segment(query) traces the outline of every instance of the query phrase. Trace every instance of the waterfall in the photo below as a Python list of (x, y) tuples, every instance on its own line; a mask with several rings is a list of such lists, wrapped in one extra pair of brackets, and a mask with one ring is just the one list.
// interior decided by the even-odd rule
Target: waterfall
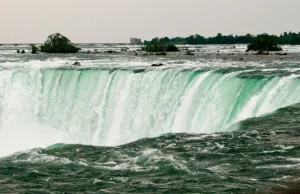
[(114, 146), (134, 141), (141, 138), (158, 136), (165, 133), (211, 133), (227, 131), (234, 124), (245, 119), (262, 115), (292, 104), (300, 102), (300, 82), (295, 75), (284, 77), (242, 79), (238, 76), (239, 72), (225, 73), (224, 74), (211, 71), (168, 69), (149, 70), (138, 72), (132, 70), (116, 69), (112, 70), (106, 69), (58, 69), (14, 70), (4, 70), (0, 72), (0, 146), (10, 147), (14, 151), (41, 146), (45, 146), (59, 142)]

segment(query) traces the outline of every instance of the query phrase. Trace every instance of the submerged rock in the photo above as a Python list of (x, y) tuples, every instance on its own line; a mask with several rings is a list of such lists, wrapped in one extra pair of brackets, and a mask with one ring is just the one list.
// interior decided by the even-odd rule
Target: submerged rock
[(31, 50), (32, 54), (38, 54), (38, 50), (39, 50), (37, 46), (33, 44), (31, 46), (30, 44), (31, 48), (32, 52)]
[(156, 55), (160, 56), (158, 55), (165, 56), (168, 54), (164, 52), (160, 52), (155, 54)]
[(76, 62), (72, 65), (75, 66), (81, 66), (80, 62)]
[(267, 52), (261, 50), (257, 52), (256, 55), (269, 55), (271, 53)]
[(193, 56), (195, 54), (189, 51), (187, 51), (185, 55), (189, 55)]
[(104, 53), (110, 53), (108, 54), (115, 53), (117, 52), (113, 50), (106, 50), (108, 51), (104, 51)]
[(155, 67), (159, 66), (163, 66), (165, 64), (160, 63), (158, 64), (152, 64), (151, 66)]
[(276, 53), (276, 55), (287, 55), (287, 53)]

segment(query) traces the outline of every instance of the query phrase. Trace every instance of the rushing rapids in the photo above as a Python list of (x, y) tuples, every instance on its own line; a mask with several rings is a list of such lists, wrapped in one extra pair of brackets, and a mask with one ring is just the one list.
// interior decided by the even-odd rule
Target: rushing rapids
[(65, 143), (76, 143), (92, 145), (113, 146), (124, 144), (146, 137), (155, 137), (167, 133), (211, 133), (229, 131), (237, 129), (239, 121), (273, 112), (278, 109), (299, 102), (300, 82), (297, 75), (291, 75), (283, 77), (259, 78), (243, 78), (238, 76), (242, 71), (223, 73), (214, 71), (172, 69), (145, 70), (86, 68), (81, 69), (69, 68), (57, 68), (55, 69), (19, 70), (4, 70), (0, 72), (1, 85), (0, 86), (1, 146), (7, 146), (14, 151), (49, 145), (60, 142)]
[[(79, 53), (75, 55), (50, 55), (44, 54), (34, 55), (28, 54), (29, 45), (8, 45), (0, 46), (0, 193), (246, 193), (268, 193), (284, 191), (288, 186), (299, 185), (300, 163), (300, 63), (299, 46), (284, 46), (284, 51), (289, 50), (288, 55), (283, 57), (272, 54), (265, 56), (260, 56), (243, 53), (247, 45), (237, 45), (235, 50), (232, 46), (216, 45), (199, 46), (199, 51), (193, 56), (187, 56), (180, 52), (171, 53), (164, 57), (136, 55), (131, 51), (111, 54), (102, 53), (108, 49), (121, 49), (125, 45), (82, 45), (85, 51), (97, 49), (100, 53), (91, 54)], [(16, 49), (27, 50), (26, 54), (16, 54)], [(81, 63), (81, 67), (71, 66), (77, 61)], [(164, 63), (162, 67), (150, 67), (158, 63)]]

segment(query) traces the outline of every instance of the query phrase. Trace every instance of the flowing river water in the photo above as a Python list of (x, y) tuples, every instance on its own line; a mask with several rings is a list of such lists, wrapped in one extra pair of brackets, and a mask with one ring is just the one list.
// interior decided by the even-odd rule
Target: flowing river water
[[(15, 54), (16, 48), (29, 49), (26, 45), (7, 45), (0, 48), (0, 193), (190, 193), (269, 193), (284, 189), (290, 184), (296, 183), (300, 177), (300, 96), (300, 65), (298, 47), (286, 47), (292, 57), (283, 59), (277, 56), (266, 58), (240, 59), (244, 47), (204, 46), (198, 50), (200, 56), (187, 57), (176, 54), (166, 57), (135, 55), (128, 53), (104, 54), (47, 55)], [(91, 49), (106, 50), (107, 45), (83, 45), (86, 50)], [(151, 67), (152, 63), (164, 62), (163, 67)], [(79, 67), (71, 66), (77, 60), (83, 65)], [(113, 45), (112, 49), (120, 49), (122, 45)], [(221, 57), (215, 57), (218, 50), (221, 50)], [(228, 57), (231, 52), (236, 53), (233, 57)]]

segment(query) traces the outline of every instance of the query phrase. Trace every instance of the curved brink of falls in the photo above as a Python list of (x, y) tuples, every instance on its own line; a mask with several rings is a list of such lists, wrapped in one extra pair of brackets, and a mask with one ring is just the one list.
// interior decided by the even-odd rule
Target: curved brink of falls
[(147, 71), (136, 73), (130, 70), (77, 69), (45, 69), (43, 70), (29, 71), (13, 70), (0, 72), (0, 146), (10, 147), (11, 151), (49, 145), (60, 142), (115, 146), (130, 142), (141, 138), (157, 136), (164, 133), (176, 133), (180, 132), (193, 133), (209, 133), (225, 131), (236, 122), (249, 118), (272, 112), (280, 108), (299, 102), (300, 82), (295, 76), (283, 77), (275, 77), (271, 79), (242, 79), (237, 77), (238, 72), (222, 74), (211, 71), (202, 72), (195, 70), (179, 70), (171, 69), (167, 70)]

